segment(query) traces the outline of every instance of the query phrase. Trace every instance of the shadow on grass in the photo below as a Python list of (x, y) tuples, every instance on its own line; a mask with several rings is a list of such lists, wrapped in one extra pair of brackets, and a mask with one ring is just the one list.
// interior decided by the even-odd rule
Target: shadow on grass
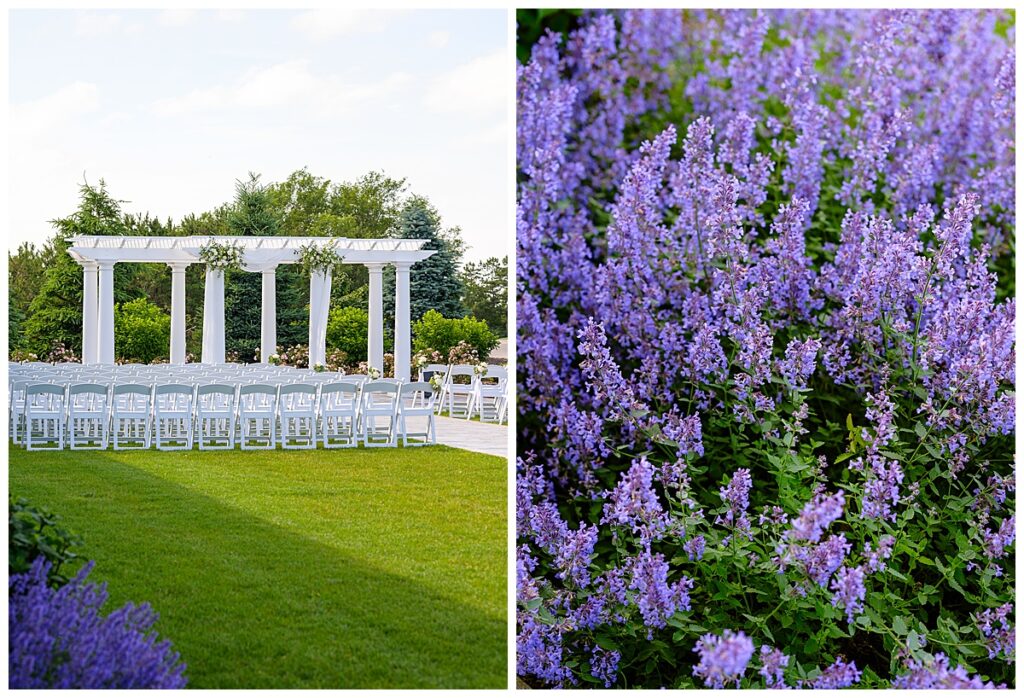
[(77, 464), (65, 465), (55, 456), (29, 454), (10, 470), (11, 490), (53, 510), (86, 540), (83, 555), (98, 562), (92, 577), (110, 583), (111, 609), (127, 600), (149, 601), (161, 615), (157, 630), (172, 641), (188, 665), (191, 688), (356, 687), (505, 687), (506, 618), (487, 615), (460, 598), (450, 598), (415, 581), (371, 567), (332, 548), (118, 460), (107, 453), (94, 452)]

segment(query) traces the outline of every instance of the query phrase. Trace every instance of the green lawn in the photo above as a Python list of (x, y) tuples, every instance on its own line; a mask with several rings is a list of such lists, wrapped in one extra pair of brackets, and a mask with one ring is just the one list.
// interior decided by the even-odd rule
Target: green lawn
[(188, 665), (189, 686), (194, 688), (351, 687), (506, 687), (506, 460), (435, 445), (416, 449), (356, 449), (274, 452), (30, 452), (10, 447), (10, 492), (50, 509), (84, 539), (83, 557), (97, 561), (90, 579), (109, 582), (110, 604), (149, 601), (160, 614), (157, 630), (171, 640)]

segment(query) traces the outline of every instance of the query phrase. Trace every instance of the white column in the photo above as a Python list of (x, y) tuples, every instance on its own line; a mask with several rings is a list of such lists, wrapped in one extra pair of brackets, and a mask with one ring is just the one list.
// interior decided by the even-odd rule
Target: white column
[(410, 263), (395, 263), (396, 276), (394, 346), (395, 377), (408, 381), (410, 377), (411, 353), (410, 290)]
[(170, 355), (170, 364), (183, 365), (186, 361), (185, 308), (185, 295), (187, 263), (176, 262), (167, 264), (171, 270), (172, 277), (171, 306)]
[(276, 352), (276, 266), (268, 269), (262, 269), (262, 303), (261, 326), (261, 350), (260, 355), (261, 363), (267, 364), (271, 355)]
[(97, 324), (98, 320), (97, 279), (98, 264), (94, 262), (82, 262), (83, 270), (83, 299), (82, 364), (93, 364), (97, 362)]
[(224, 307), (224, 271), (207, 266), (206, 271), (204, 292), (202, 363), (207, 364), (225, 364)]
[(114, 298), (113, 294), (114, 274), (114, 262), (103, 261), (98, 264), (98, 318), (97, 359), (98, 363), (107, 364), (113, 364), (115, 359), (114, 334)]
[(319, 325), (323, 291), (323, 274), (316, 271), (310, 271), (310, 293), (308, 335), (308, 361), (310, 369), (317, 363), (323, 363), (323, 359), (318, 350), (318, 339), (320, 335)]
[(369, 366), (376, 368), (383, 374), (384, 367), (383, 356), (383, 314), (382, 291), (382, 276), (383, 264), (365, 264), (369, 271), (369, 309), (368, 332), (368, 362)]

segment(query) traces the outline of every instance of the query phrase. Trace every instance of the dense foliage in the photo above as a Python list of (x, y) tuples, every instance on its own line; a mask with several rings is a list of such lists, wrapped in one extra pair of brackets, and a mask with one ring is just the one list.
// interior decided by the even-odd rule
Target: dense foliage
[(354, 307), (345, 307), (332, 310), (329, 315), (326, 333), (326, 343), (328, 348), (337, 349), (343, 351), (351, 362), (365, 361), (367, 356), (368, 322), (368, 312), (362, 308)]
[[(43, 247), (24, 244), (8, 255), (10, 356), (47, 357), (61, 347), (77, 356), (81, 354), (82, 269), (66, 252), (69, 238), (75, 235), (284, 235), (382, 238), (396, 236), (428, 238), (438, 251), (425, 274), (417, 267), (413, 269), (411, 296), (414, 320), (433, 307), (453, 317), (463, 317), (469, 297), (463, 298), (460, 264), (464, 249), (459, 228), (444, 227), (440, 214), (425, 198), (407, 193), (405, 182), (374, 171), (352, 182), (334, 183), (299, 169), (282, 182), (264, 183), (255, 173), (237, 183), (233, 200), (199, 215), (186, 215), (178, 222), (122, 211), (122, 203), (110, 194), (101, 180), (98, 186), (82, 184), (79, 208), (70, 215), (52, 222), (57, 234)], [(226, 347), (228, 354), (248, 363), (257, 359), (260, 342), (262, 282), (259, 273), (228, 270), (225, 281)], [(300, 264), (280, 265), (276, 273), (277, 340), (288, 348), (308, 341), (308, 276)], [(172, 276), (165, 265), (120, 263), (115, 266), (115, 302), (123, 304), (142, 297), (169, 314)], [(362, 264), (343, 264), (333, 269), (332, 307), (364, 309), (368, 306), (368, 273)], [(205, 264), (191, 264), (186, 273), (185, 304), (187, 353), (200, 354)], [(114, 345), (118, 361), (138, 360), (138, 353), (126, 353), (119, 339)], [(393, 305), (393, 272), (386, 273), (385, 302)], [(503, 287), (491, 306), (507, 302)], [(165, 361), (170, 350), (166, 345), (154, 358)], [(472, 300), (474, 307), (483, 307), (476, 293)], [(387, 340), (394, 322), (386, 322)]]
[(142, 298), (137, 298), (131, 301), (117, 305), (114, 314), (114, 334), (119, 356), (125, 359), (145, 363), (149, 363), (158, 357), (166, 356), (168, 352), (171, 320), (169, 314), (160, 309), (157, 305)]
[(464, 290), (463, 303), (469, 315), (486, 322), (497, 337), (506, 337), (508, 333), (508, 256), (500, 258), (491, 257), (479, 262), (468, 262), (463, 267), (461, 276)]
[(436, 311), (430, 310), (419, 320), (413, 323), (413, 349), (418, 352), (431, 350), (439, 352), (443, 356), (447, 356), (453, 348), (463, 342), (472, 348), (478, 357), (485, 359), (498, 344), (498, 340), (485, 322), (470, 317), (460, 318), (446, 318)]
[(160, 641), (153, 627), (158, 615), (145, 603), (139, 606), (129, 603), (103, 617), (100, 612), (108, 597), (105, 586), (87, 583), (86, 578), (93, 566), (90, 562), (67, 584), (53, 589), (48, 583), (50, 561), (40, 556), (27, 572), (11, 575), (9, 582), (9, 684), (11, 688), (102, 689), (184, 688), (187, 681), (184, 675), (185, 667), (167, 640)]
[(74, 549), (81, 543), (77, 536), (62, 525), (59, 518), (46, 509), (34, 506), (25, 498), (9, 495), (9, 576), (28, 572), (33, 562), (42, 557), (49, 563), (48, 572), (49, 584), (59, 586), (68, 582), (66, 566), (78, 557)]
[(1013, 683), (1014, 643), (1014, 60), (1012, 15), (994, 11), (587, 11), (568, 35), (545, 34), (518, 70), (518, 290), (517, 673), (538, 685), (648, 687), (979, 687)]

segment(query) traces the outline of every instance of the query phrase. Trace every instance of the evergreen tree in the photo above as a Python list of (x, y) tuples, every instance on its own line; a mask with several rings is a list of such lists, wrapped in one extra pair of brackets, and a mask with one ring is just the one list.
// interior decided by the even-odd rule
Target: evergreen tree
[(460, 275), (464, 291), (463, 301), (468, 313), (477, 319), (485, 321), (497, 337), (507, 337), (508, 261), (507, 256), (502, 258), (492, 257), (480, 262), (472, 262), (465, 264)]
[[(225, 283), (225, 340), (227, 353), (236, 352), (242, 362), (253, 362), (260, 347), (262, 307), (262, 285), (261, 274), (242, 270), (228, 273)], [(279, 219), (272, 210), (267, 190), (259, 181), (259, 175), (250, 173), (248, 181), (237, 181), (235, 202), (227, 217), (229, 234), (241, 236), (275, 236), (280, 230)]]
[[(80, 201), (78, 209), (67, 217), (51, 221), (57, 231), (51, 243), (54, 253), (53, 261), (46, 270), (40, 290), (29, 307), (28, 317), (23, 324), (24, 335), (20, 343), (17, 337), (10, 337), (10, 345), (23, 347), (37, 354), (46, 354), (56, 342), (62, 342), (77, 354), (81, 355), (83, 269), (67, 252), (72, 237), (80, 235), (124, 235), (127, 231), (121, 211), (120, 202), (109, 195), (101, 179), (97, 188), (85, 182), (80, 187)], [(119, 264), (115, 266), (114, 292), (115, 303), (129, 300), (127, 265)]]
[[(434, 255), (412, 266), (410, 280), (410, 313), (412, 323), (418, 320), (429, 310), (435, 310), (448, 318), (461, 318), (465, 313), (462, 303), (462, 285), (458, 277), (458, 265), (461, 253), (460, 246), (447, 237), (459, 241), (457, 230), (441, 231), (440, 215), (424, 197), (414, 196), (406, 204), (399, 218), (397, 237), (428, 240), (423, 249), (437, 250)], [(384, 278), (383, 302), (386, 328), (391, 329), (394, 325), (395, 277), (393, 267), (389, 267)]]

